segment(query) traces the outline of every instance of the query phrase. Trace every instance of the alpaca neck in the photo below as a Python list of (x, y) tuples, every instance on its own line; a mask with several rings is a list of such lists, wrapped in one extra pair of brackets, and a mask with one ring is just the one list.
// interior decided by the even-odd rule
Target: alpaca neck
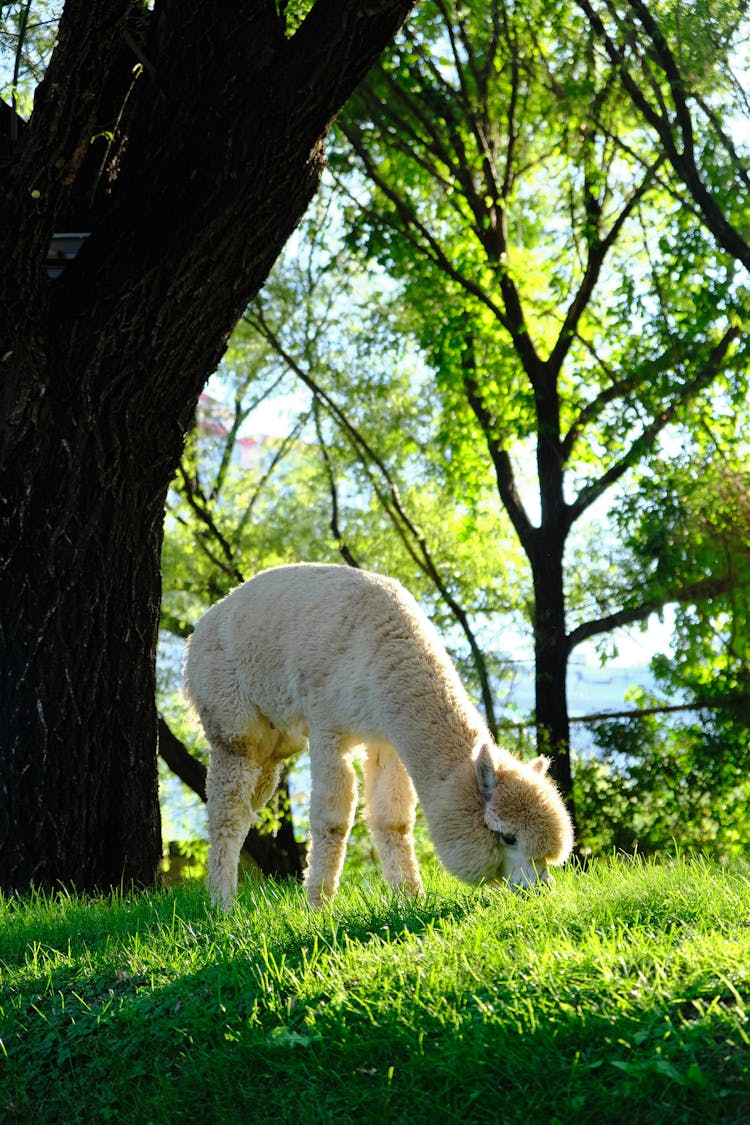
[(415, 778), (415, 785), (427, 822), (431, 839), (441, 862), (451, 874), (467, 882), (474, 882), (500, 874), (501, 859), (495, 834), (484, 823), (484, 806), (479, 790), (472, 756), (468, 754), (452, 771), (433, 785), (420, 787)]
[(441, 763), (442, 768), (436, 771), (427, 784), (420, 784), (418, 779), (414, 779), (416, 790), (431, 829), (439, 834), (441, 825), (471, 818), (480, 813), (482, 805), (471, 755), (467, 755), (447, 770), (445, 762)]
[(474, 749), (483, 738), (483, 732), (472, 725), (460, 725), (454, 722), (449, 729), (441, 726), (435, 729), (425, 729), (423, 725), (410, 737), (411, 731), (404, 732), (394, 743), (412, 779), (423, 807), (427, 810), (435, 797), (442, 806), (441, 792), (460, 780), (461, 792), (476, 790), (476, 782), (473, 754)]
[(429, 682), (423, 690), (415, 690), (411, 697), (402, 697), (386, 723), (389, 736), (411, 776), (423, 805), (429, 804), (431, 794), (439, 790), (447, 779), (455, 773), (473, 775), (473, 751), (481, 741), (493, 742), (481, 717), (458, 682), (448, 681), (441, 683)]

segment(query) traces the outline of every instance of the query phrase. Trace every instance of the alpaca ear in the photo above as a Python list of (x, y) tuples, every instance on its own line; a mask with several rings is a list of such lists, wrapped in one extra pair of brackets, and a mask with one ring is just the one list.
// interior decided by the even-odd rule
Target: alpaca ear
[(532, 769), (536, 772), (543, 776), (548, 772), (551, 764), (551, 759), (545, 755), (540, 755), (532, 761), (530, 763)]
[(485, 803), (489, 802), (496, 787), (496, 767), (489, 748), (485, 743), (480, 748), (476, 759), (475, 766), (479, 791)]

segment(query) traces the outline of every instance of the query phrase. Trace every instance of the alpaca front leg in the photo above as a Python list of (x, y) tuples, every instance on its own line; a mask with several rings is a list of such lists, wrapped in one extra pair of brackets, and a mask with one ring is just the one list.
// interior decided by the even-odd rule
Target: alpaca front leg
[(241, 848), (254, 817), (252, 798), (261, 773), (260, 767), (236, 751), (230, 751), (214, 746), (211, 750), (207, 780), (207, 798), (209, 841), (209, 851), (207, 881), (213, 905), (228, 909), (237, 892), (238, 868)]
[(337, 889), (344, 860), (347, 840), (354, 819), (357, 790), (356, 775), (351, 763), (342, 755), (337, 740), (314, 742), (311, 736), (310, 748), (311, 784), (310, 821), (311, 840), (305, 884), (309, 901), (312, 906), (319, 906), (323, 898), (332, 898)]
[(382, 744), (369, 747), (365, 765), (365, 793), (366, 813), (381, 863), (384, 878), (392, 889), (401, 888), (412, 894), (422, 893), (422, 884), (414, 846), (413, 831), (417, 798), (410, 776), (391, 746)]

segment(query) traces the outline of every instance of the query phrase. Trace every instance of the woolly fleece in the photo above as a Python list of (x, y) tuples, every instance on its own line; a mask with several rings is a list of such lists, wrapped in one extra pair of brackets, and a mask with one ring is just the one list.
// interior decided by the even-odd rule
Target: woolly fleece
[(305, 885), (312, 904), (335, 894), (356, 806), (356, 776), (350, 759), (357, 748), (364, 750), (365, 808), (387, 883), (413, 893), (422, 889), (412, 833), (417, 799), (421, 801), (438, 857), (450, 872), (468, 882), (503, 878), (523, 887), (548, 876), (547, 867), (567, 860), (574, 842), (571, 821), (558, 791), (547, 776), (548, 758), (523, 763), (495, 745), (481, 716), (471, 702), (436, 631), (411, 595), (394, 579), (347, 567), (303, 563), (262, 571), (211, 608), (197, 624), (186, 657), (186, 687), (211, 746), (208, 780), (209, 883), (214, 901), (228, 906), (236, 892), (239, 851), (251, 821), (275, 791), (283, 761), (309, 744), (311, 780), (311, 847)]

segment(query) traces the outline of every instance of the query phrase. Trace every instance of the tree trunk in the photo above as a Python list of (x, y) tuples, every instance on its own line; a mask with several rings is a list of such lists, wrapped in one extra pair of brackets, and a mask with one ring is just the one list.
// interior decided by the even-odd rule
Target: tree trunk
[[(0, 671), (3, 765), (0, 781), (0, 850), (4, 888), (65, 885), (86, 892), (94, 887), (152, 883), (161, 844), (156, 772), (155, 655), (160, 593), (159, 556), (161, 538), (160, 503), (137, 489), (120, 488), (108, 452), (91, 448), (77, 471), (67, 454), (71, 437), (57, 433), (53, 442), (42, 431), (27, 452), (28, 463), (37, 467), (33, 492), (16, 498), (5, 510), (0, 602), (3, 607)], [(80, 425), (93, 427), (93, 419), (81, 417)]]
[[(0, 785), (0, 885), (6, 892), (62, 884), (82, 891), (153, 882), (160, 854), (156, 756), (155, 652), (160, 596), (159, 554), (165, 497), (199, 393), (221, 357), (228, 336), (297, 223), (317, 186), (323, 159), (323, 137), (335, 114), (403, 20), (412, 0), (317, 0), (298, 32), (287, 41), (272, 0), (248, 0), (233, 7), (201, 0), (162, 0), (152, 12), (131, 0), (67, 0), (53, 56), (22, 137), (0, 150), (0, 726), (3, 758)], [(70, 215), (89, 214), (91, 237), (57, 280), (48, 280), (45, 264), (50, 239)], [(90, 139), (111, 127), (111, 106), (121, 107), (117, 133), (93, 179), (88, 178)]]
[(567, 697), (567, 674), (569, 647), (566, 631), (566, 617), (563, 558), (565, 537), (540, 529), (537, 533), (536, 544), (531, 556), (535, 603), (534, 620), (536, 725), (538, 750), (553, 757), (550, 773), (566, 800), (570, 813), (574, 816), (570, 751), (570, 728)]
[(568, 793), (565, 782), (570, 776), (568, 757), (569, 743), (569, 720), (567, 704), (566, 681), (568, 649), (565, 631), (565, 615), (560, 573), (559, 579), (555, 573), (559, 567), (558, 560), (550, 558), (534, 568), (535, 614), (534, 628), (535, 660), (536, 720), (539, 750), (554, 755), (552, 774)]
[(537, 739), (539, 750), (552, 756), (551, 773), (574, 816), (570, 754), (570, 735), (567, 696), (567, 667), (569, 655), (566, 615), (564, 565), (565, 542), (570, 528), (571, 513), (564, 500), (564, 463), (561, 453), (559, 370), (535, 359), (529, 362), (530, 380), (534, 387), (537, 418), (537, 449), (536, 454), (541, 513), (540, 526), (527, 533), (525, 545), (532, 570), (534, 591), (535, 689)]

